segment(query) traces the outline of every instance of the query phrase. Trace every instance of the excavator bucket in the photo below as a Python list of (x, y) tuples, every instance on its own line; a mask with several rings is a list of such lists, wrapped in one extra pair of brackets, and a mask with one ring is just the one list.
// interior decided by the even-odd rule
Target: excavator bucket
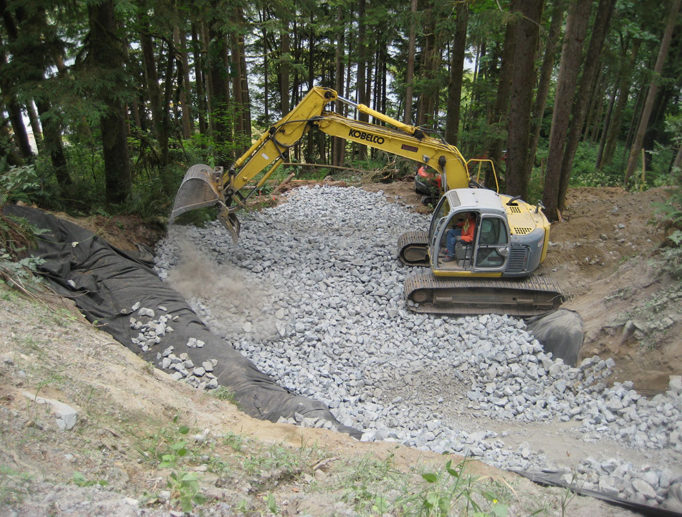
[(180, 215), (186, 212), (216, 204), (221, 201), (221, 196), (218, 184), (219, 179), (213, 169), (207, 165), (197, 164), (188, 169), (176, 195), (170, 218), (171, 222)]
[(170, 224), (180, 215), (189, 211), (215, 205), (220, 207), (219, 219), (229, 231), (235, 242), (238, 236), (240, 227), (238, 219), (225, 203), (220, 187), (220, 182), (222, 171), (220, 167), (215, 169), (203, 164), (198, 164), (189, 168), (184, 177), (175, 198), (170, 218)]

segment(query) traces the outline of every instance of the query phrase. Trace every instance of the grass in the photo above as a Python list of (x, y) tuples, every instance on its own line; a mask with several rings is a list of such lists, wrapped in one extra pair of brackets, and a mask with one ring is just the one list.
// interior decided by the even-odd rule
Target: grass
[(0, 464), (0, 507), (8, 507), (8, 506), (21, 503), (28, 494), (28, 488), (32, 479), (31, 475), (14, 469), (8, 466)]
[(235, 394), (228, 388), (224, 386), (218, 386), (218, 388), (210, 391), (210, 395), (220, 400), (227, 401), (235, 405)]
[(415, 469), (408, 473), (401, 472), (395, 465), (393, 455), (382, 460), (367, 456), (348, 466), (345, 473), (339, 476), (337, 487), (344, 490), (343, 499), (352, 505), (354, 509), (361, 514), (379, 515), (383, 514), (440, 516), (441, 515), (482, 516), (503, 516), (508, 514), (510, 501), (514, 498), (513, 490), (507, 484), (486, 476), (480, 477), (466, 473), (468, 460), (464, 460), (454, 465), (452, 460), (448, 460), (442, 469), (419, 472)]

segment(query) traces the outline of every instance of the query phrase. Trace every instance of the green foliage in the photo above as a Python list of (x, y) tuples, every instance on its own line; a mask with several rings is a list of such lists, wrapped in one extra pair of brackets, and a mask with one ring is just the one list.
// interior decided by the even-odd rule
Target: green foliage
[[(622, 186), (623, 183), (627, 152), (623, 145), (619, 144), (615, 153), (616, 157), (620, 156), (622, 159), (617, 158), (611, 163), (599, 169), (595, 166), (600, 145), (592, 142), (583, 141), (579, 143), (575, 156), (570, 181), (570, 187), (589, 187)], [(632, 188), (642, 190), (657, 186), (674, 184), (675, 179), (669, 172), (669, 167), (672, 151), (668, 148), (657, 146), (656, 150), (651, 152), (650, 170), (647, 170), (642, 181), (641, 166), (635, 174), (633, 181)], [(546, 149), (540, 148), (537, 153), (537, 159), (542, 165), (540, 169), (544, 169), (544, 161), (546, 157)]]
[(138, 450), (143, 457), (160, 468), (171, 469), (166, 482), (171, 494), (171, 504), (179, 505), (183, 512), (190, 512), (195, 504), (200, 504), (204, 502), (205, 498), (200, 492), (199, 480), (195, 472), (188, 472), (183, 468), (187, 462), (193, 461), (195, 454), (190, 450), (186, 437), (191, 429), (185, 425), (179, 425), (177, 415), (173, 420), (173, 426), (161, 429), (159, 433), (147, 437), (137, 446)]
[(0, 207), (6, 203), (13, 203), (20, 201), (29, 204), (33, 202), (36, 198), (41, 189), (40, 179), (33, 165), (19, 166), (19, 167), (12, 166), (7, 170), (0, 174)]
[(274, 496), (272, 495), (274, 494), (269, 493), (266, 498), (266, 504), (268, 508), (269, 511), (273, 514), (278, 514), (279, 510)]
[(221, 400), (228, 401), (234, 404), (235, 402), (235, 396), (233, 391), (228, 388), (224, 386), (217, 386), (219, 387), (209, 392), (209, 394)]
[(590, 142), (581, 142), (578, 146), (574, 159), (570, 183), (571, 186), (585, 186), (589, 187), (610, 186), (615, 186), (622, 185), (624, 171), (614, 165), (601, 169), (597, 169), (596, 164), (597, 160), (598, 146)]
[(456, 507), (458, 515), (480, 515), (506, 516), (508, 511), (507, 505), (500, 502), (502, 490), (501, 485), (493, 484), (491, 488), (484, 484), (482, 480), (469, 475), (464, 474), (466, 460), (461, 462), (453, 468), (451, 459), (445, 464), (445, 472), (429, 472), (422, 474), (422, 478), (428, 483), (427, 487), (416, 497), (421, 506), (421, 512), (427, 515), (450, 515)]
[(276, 470), (281, 471), (281, 475), (293, 477), (297, 476), (302, 472), (307, 460), (315, 452), (311, 449), (299, 450), (293, 450), (280, 444), (275, 444), (268, 448), (264, 454), (253, 455), (244, 459), (243, 466), (247, 473), (252, 475), (258, 472), (265, 471)]
[(381, 494), (384, 493), (383, 483), (391, 485), (397, 484), (401, 474), (395, 469), (393, 456), (389, 455), (385, 460), (378, 460), (369, 456), (363, 457), (346, 476), (341, 478), (341, 486), (344, 490), (344, 500), (354, 504), (355, 508), (362, 513), (375, 506), (385, 508), (388, 504)]
[(676, 168), (673, 171), (673, 186), (669, 197), (665, 201), (661, 201), (654, 203), (654, 210), (663, 223), (671, 226), (678, 230), (668, 237), (678, 248), (680, 245), (678, 234), (682, 228), (682, 169)]
[(26, 250), (44, 230), (38, 229), (22, 218), (6, 215), (1, 210), (10, 199), (19, 199), (37, 184), (31, 180), (31, 174), (35, 172), (31, 166), (21, 168), (12, 168), (1, 176), (0, 187), (0, 278), (4, 279), (8, 284), (26, 293), (40, 282), (35, 275), (38, 266), (42, 263), (42, 259), (24, 256)]
[(194, 504), (202, 504), (206, 499), (200, 492), (200, 486), (196, 472), (174, 472), (169, 475), (167, 485), (171, 492), (171, 501), (179, 504), (182, 511), (188, 513), (192, 511)]
[(27, 257), (20, 259), (16, 259), (2, 247), (0, 245), (0, 278), (4, 280), (7, 284), (20, 290), (26, 292), (31, 289), (35, 289), (40, 284), (41, 280), (36, 274), (38, 266), (44, 262), (39, 258)]
[(344, 500), (352, 503), (357, 511), (362, 514), (367, 513), (379, 515), (387, 514), (439, 516), (443, 515), (504, 516), (508, 515), (508, 506), (506, 502), (511, 495), (508, 487), (488, 478), (480, 478), (465, 474), (466, 460), (453, 467), (451, 459), (447, 462), (443, 471), (421, 473), (422, 484), (414, 484), (394, 467), (393, 456), (382, 460), (366, 457), (356, 464), (350, 473), (339, 480), (344, 490)]
[(105, 480), (88, 480), (80, 471), (74, 472), (72, 477), (71, 482), (80, 487), (85, 487), (97, 485), (101, 486), (105, 486), (109, 483)]
[(21, 503), (26, 495), (29, 493), (29, 484), (32, 478), (30, 474), (19, 472), (12, 468), (5, 465), (0, 465), (0, 506), (9, 507), (9, 505)]

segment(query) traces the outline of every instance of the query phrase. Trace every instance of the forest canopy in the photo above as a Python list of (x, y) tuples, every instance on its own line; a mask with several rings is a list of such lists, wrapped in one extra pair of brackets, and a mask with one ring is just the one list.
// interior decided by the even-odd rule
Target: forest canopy
[[(456, 144), (464, 156), (492, 158), (507, 193), (544, 202), (549, 217), (555, 219), (565, 207), (566, 191), (571, 185), (647, 187), (680, 183), (682, 116), (680, 109), (682, 74), (682, 36), (679, 0), (659, 2), (628, 0), (415, 0), (394, 2), (361, 0), (182, 1), (110, 0), (0, 0), (3, 21), (0, 27), (0, 81), (2, 123), (0, 127), (0, 204), (21, 199), (48, 208), (87, 213), (103, 209), (135, 212), (144, 216), (167, 215), (185, 169), (197, 162), (228, 167), (255, 139), (295, 106), (313, 86), (329, 86), (343, 96)], [(331, 165), (317, 174), (341, 174), (342, 169), (380, 168), (396, 158), (312, 130), (290, 153), (289, 162)], [(363, 118), (346, 105), (335, 108), (345, 116)], [(414, 164), (402, 164), (404, 170), (414, 174)]]

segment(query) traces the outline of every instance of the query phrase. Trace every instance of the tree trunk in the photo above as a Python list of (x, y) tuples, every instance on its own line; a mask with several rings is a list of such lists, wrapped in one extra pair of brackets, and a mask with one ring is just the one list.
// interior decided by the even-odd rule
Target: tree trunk
[[(19, 166), (24, 165), (24, 158), (22, 157), (20, 152), (14, 144), (13, 146), (13, 140), (10, 128), (3, 120), (0, 124), (0, 141), (3, 145), (0, 149), (3, 153), (2, 157), (5, 161), (4, 165), (15, 166)], [(4, 108), (0, 105), (0, 109)]]
[(680, 6), (680, 0), (673, 0), (668, 15), (664, 33), (654, 69), (653, 75), (637, 128), (634, 141), (629, 156), (624, 179), (624, 183), (627, 187), (628, 182), (639, 162), (639, 157), (645, 134), (653, 108), (655, 98), (659, 88), (658, 80), (662, 71), (668, 52), (672, 38), (673, 31), (677, 22), (677, 16)]
[(406, 78), (405, 108), (404, 123), (412, 125), (412, 112), (414, 89), (413, 81), (414, 81), (415, 54), (416, 44), (416, 29), (417, 5), (417, 0), (411, 0), (410, 17), (410, 26), (408, 48)]
[(173, 47), (172, 41), (168, 41), (168, 47), (166, 65), (166, 70), (164, 76), (164, 84), (160, 126), (161, 131), (160, 136), (161, 162), (161, 175), (166, 193), (171, 194), (173, 186), (169, 181), (170, 176), (165, 169), (170, 161), (169, 153), (170, 153), (169, 145), (171, 128), (170, 125), (170, 111), (173, 80), (174, 75), (173, 72), (175, 51)]
[(578, 0), (571, 4), (567, 18), (566, 31), (562, 48), (559, 73), (555, 97), (544, 187), (543, 200), (548, 218), (553, 221), (558, 219), (560, 185), (561, 179), (561, 163), (564, 152), (564, 146), (568, 130), (571, 107), (573, 102), (580, 65), (583, 44), (590, 16), (591, 0)]
[(590, 98), (590, 92), (593, 88), (599, 69), (601, 51), (608, 29), (616, 0), (600, 0), (598, 6), (589, 46), (577, 95), (574, 101), (573, 109), (568, 136), (561, 164), (560, 181), (558, 196), (558, 205), (560, 210), (565, 210), (565, 201), (573, 162), (580, 138), (587, 110), (587, 105)]
[(12, 127), (15, 141), (23, 159), (28, 161), (32, 161), (33, 156), (29, 141), (28, 135), (23, 120), (21, 108), (15, 99), (11, 98), (6, 107), (9, 115), (10, 123)]
[[(367, 104), (366, 92), (367, 51), (365, 10), (366, 4), (366, 0), (358, 0), (358, 57), (357, 66), (356, 93), (358, 103)], [(360, 144), (353, 144), (355, 151), (356, 158), (364, 161), (367, 157), (367, 146)], [(357, 113), (358, 120), (368, 122), (368, 116), (363, 113)]]
[[(337, 19), (338, 23), (336, 37), (335, 60), (335, 88), (338, 95), (343, 96), (344, 88), (344, 65), (343, 61), (345, 41), (345, 24), (344, 9), (342, 5), (337, 6)], [(332, 141), (333, 150), (332, 153), (332, 164), (336, 166), (342, 166), (344, 161), (345, 139), (334, 137)], [(336, 113), (342, 113), (343, 107), (343, 103), (336, 101)]]
[(585, 141), (598, 142), (602, 122), (603, 108), (606, 100), (611, 98), (607, 95), (608, 91), (608, 86), (606, 83), (606, 76), (607, 72), (600, 73), (603, 63), (600, 58), (599, 70), (590, 88), (586, 112), (581, 133), (580, 140)]
[[(108, 203), (117, 204), (124, 202), (130, 196), (132, 185), (126, 137), (125, 109), (112, 84), (100, 91), (99, 96), (106, 106), (106, 113), (100, 118), (105, 169), (105, 179), (106, 199)], [(90, 36), (90, 50), (89, 57), (95, 70), (110, 74), (113, 70), (122, 70), (124, 53), (116, 32), (117, 28), (113, 0), (105, 0), (99, 4), (92, 4), (88, 7)], [(46, 139), (47, 143), (47, 128), (44, 124)]]
[(189, 69), (186, 46), (186, 34), (176, 26), (173, 29), (173, 38), (175, 47), (178, 55), (179, 83), (179, 97), (182, 113), (182, 134), (184, 139), (190, 138), (193, 129), (190, 90)]
[(263, 80), (264, 78), (263, 95), (264, 100), (263, 102), (264, 114), (263, 118), (266, 126), (270, 126), (270, 121), (269, 104), (270, 100), (269, 81), (269, 76), (268, 72), (269, 68), (269, 61), (268, 56), (269, 52), (268, 39), (268, 33), (266, 25), (267, 11), (264, 7), (259, 12), (261, 27), (262, 48), (263, 58)]
[(19, 150), (21, 157), (25, 160), (31, 160), (33, 155), (30, 145), (26, 128), (24, 124), (20, 105), (18, 103), (12, 90), (11, 80), (8, 76), (6, 69), (7, 63), (4, 47), (0, 41), (0, 93), (4, 98), (5, 106), (7, 110), (14, 135), (14, 139)]
[[(490, 123), (494, 132), (491, 138), (488, 146), (490, 159), (492, 160), (498, 172), (502, 172), (502, 167), (503, 147), (507, 139), (503, 132), (503, 121), (506, 120), (509, 109), (509, 101), (511, 89), (513, 70), (513, 57), (515, 53), (514, 47), (515, 43), (514, 37), (515, 27), (515, 21), (511, 21), (507, 24), (505, 35), (501, 68), (499, 75), (498, 87), (495, 105), (491, 116)], [(490, 174), (486, 176), (486, 186), (494, 188), (494, 181)]]
[(248, 74), (246, 62), (245, 43), (243, 34), (239, 34), (239, 47), (240, 51), (239, 66), (241, 82), (241, 96), (243, 125), (244, 136), (249, 147), (252, 135), (252, 129), (250, 103), (250, 94), (248, 84)]
[(280, 96), (281, 101), (280, 103), (281, 117), (290, 112), (290, 104), (289, 91), (290, 85), (289, 81), (291, 56), (289, 29), (288, 23), (286, 19), (282, 19), (282, 28), (280, 32), (280, 57), (279, 74)]
[[(49, 100), (49, 88), (45, 86), (44, 72), (47, 67), (48, 58), (43, 40), (33, 38), (32, 33), (36, 32), (42, 35), (48, 32), (45, 27), (46, 23), (45, 11), (39, 7), (28, 12), (20, 6), (16, 7), (14, 13), (10, 12), (4, 0), (0, 4), (0, 9), (10, 42), (18, 43), (19, 49), (14, 50), (23, 54), (36, 56), (35, 61), (24, 72), (28, 81), (32, 81), (37, 92), (35, 99), (44, 132), (45, 151), (49, 153), (56, 179), (62, 193), (72, 184), (63, 147), (61, 122), (59, 117), (51, 107)], [(20, 34), (18, 24), (25, 29), (26, 34)]]
[(145, 82), (151, 108), (153, 133), (158, 140), (160, 151), (159, 165), (163, 167), (167, 164), (168, 150), (168, 135), (162, 120), (164, 108), (162, 102), (153, 43), (149, 26), (149, 20), (147, 14), (140, 12), (138, 20), (140, 28), (140, 41), (142, 52)]
[[(231, 148), (230, 144), (232, 130), (229, 112), (228, 91), (228, 71), (226, 62), (227, 56), (227, 38), (223, 24), (220, 20), (213, 20), (208, 29), (208, 48), (207, 65), (209, 72), (209, 100), (211, 129), (216, 151), (215, 152), (216, 164), (227, 166), (231, 160)], [(217, 10), (217, 4), (212, 7)]]
[(27, 111), (31, 128), (38, 152), (40, 152), (43, 148), (43, 142), (42, 129), (39, 122), (39, 118), (35, 107), (32, 100), (28, 100), (25, 105), (26, 111)]
[(672, 164), (671, 168), (671, 172), (674, 172), (674, 169), (682, 169), (682, 146), (681, 144), (678, 148), (677, 152)]
[(610, 124), (602, 156), (597, 165), (600, 169), (609, 164), (613, 159), (617, 139), (621, 131), (622, 117), (628, 100), (631, 80), (632, 78), (631, 74), (641, 45), (641, 39), (636, 39), (631, 50), (623, 48), (623, 60), (628, 53), (629, 57), (628, 64), (622, 63), (619, 73), (618, 88), (618, 98)]
[(199, 129), (201, 135), (208, 133), (208, 125), (206, 119), (206, 115), (208, 110), (205, 92), (205, 84), (204, 66), (205, 62), (204, 55), (202, 51), (202, 41), (201, 43), (196, 25), (193, 23), (191, 28), (192, 32), (192, 50), (194, 58), (195, 82)]
[(459, 126), (461, 99), (461, 94), (464, 72), (464, 57), (466, 49), (466, 35), (469, 11), (468, 2), (458, 2), (456, 8), (456, 25), (454, 41), (451, 53), (449, 78), (445, 137), (446, 141), (453, 145), (457, 145), (458, 130)]
[(550, 26), (546, 42), (545, 49), (535, 101), (533, 108), (531, 127), (531, 142), (529, 148), (527, 165), (531, 170), (534, 162), (543, 121), (545, 110), (552, 74), (554, 68), (555, 56), (560, 37), (561, 27), (563, 21), (565, 4), (564, 0), (555, 0), (552, 9)]
[(506, 183), (506, 192), (511, 195), (519, 195), (524, 198), (527, 194), (530, 171), (526, 164), (529, 159), (528, 152), (530, 133), (530, 122), (533, 88), (536, 76), (535, 71), (535, 56), (539, 35), (539, 26), (542, 14), (543, 0), (513, 0), (511, 9), (522, 14), (522, 18), (514, 24), (514, 53), (512, 79), (510, 98), (510, 112), (508, 134), (508, 149)]

